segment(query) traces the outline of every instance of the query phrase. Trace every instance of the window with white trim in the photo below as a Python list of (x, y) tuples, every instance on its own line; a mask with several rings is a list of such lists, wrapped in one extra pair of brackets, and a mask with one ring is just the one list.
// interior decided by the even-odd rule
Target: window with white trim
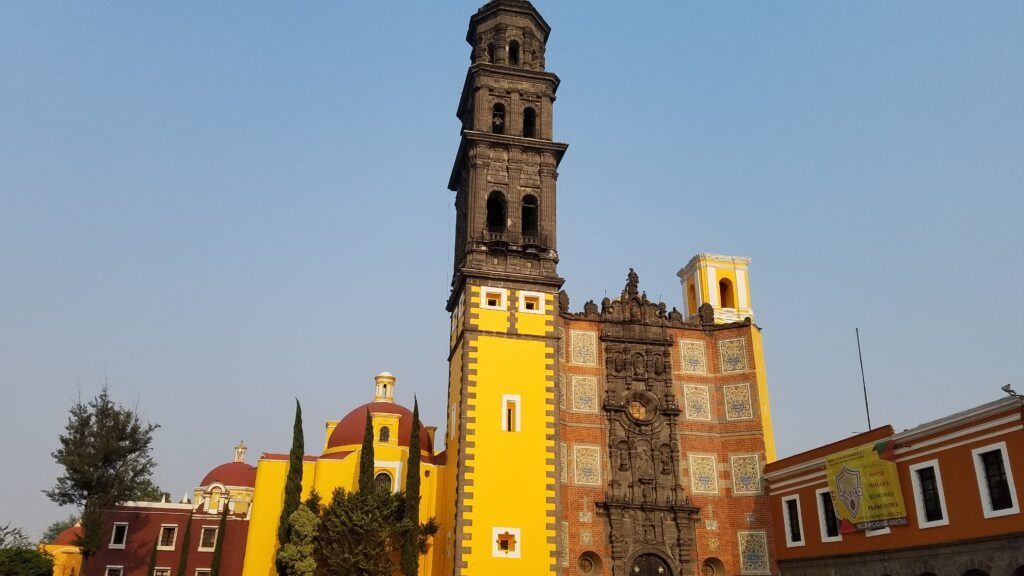
[(799, 495), (792, 495), (782, 499), (783, 514), (787, 547), (796, 547), (805, 545), (803, 530), (801, 515)]
[(827, 487), (816, 490), (816, 496), (821, 542), (825, 543), (842, 541), (842, 537), (839, 530), (839, 522), (835, 510), (834, 503), (832, 499), (831, 492)]
[(209, 552), (215, 550), (218, 531), (218, 527), (214, 526), (203, 526), (201, 533), (198, 547), (198, 551), (204, 551)]
[(911, 465), (909, 467), (915, 502), (916, 513), (919, 528), (929, 528), (948, 525), (949, 521), (947, 514), (938, 460), (932, 460)]
[(1019, 503), (1016, 496), (1016, 491), (1011, 469), (1009, 465), (1006, 443), (1003, 441), (998, 443), (974, 449), (972, 452), (984, 517), (991, 518), (1016, 514), (1020, 512)]
[(123, 576), (124, 570), (123, 566), (106, 566), (105, 571), (105, 576)]
[(545, 302), (545, 294), (538, 292), (531, 292), (519, 291), (519, 303), (518, 308), (519, 312), (535, 314), (544, 314)]
[(158, 567), (154, 568), (152, 576), (170, 576), (170, 568), (164, 567)]
[(507, 290), (502, 288), (481, 287), (481, 308), (486, 309), (503, 310), (507, 310)]
[(109, 544), (109, 548), (116, 549), (124, 549), (125, 547), (127, 537), (128, 523), (120, 522), (115, 522), (113, 525), (111, 539)]
[(210, 576), (211, 574), (211, 570), (209, 569), (197, 569), (196, 572), (196, 576)]
[(161, 525), (161, 527), (157, 547), (158, 550), (174, 550), (175, 546), (177, 530), (177, 525), (166, 525)]
[(501, 416), (502, 426), (502, 431), (512, 432), (516, 432), (520, 431), (521, 397), (518, 395), (502, 395), (502, 412)]

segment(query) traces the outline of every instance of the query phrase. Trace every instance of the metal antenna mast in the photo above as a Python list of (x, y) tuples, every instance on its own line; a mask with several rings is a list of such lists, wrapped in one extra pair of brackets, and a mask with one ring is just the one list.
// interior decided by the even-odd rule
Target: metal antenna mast
[(864, 398), (865, 408), (869, 430), (872, 429), (870, 416), (870, 412), (867, 393), (862, 354), (861, 349), (861, 345), (859, 335), (859, 328), (855, 328), (858, 350), (858, 354), (862, 379), (862, 383)]

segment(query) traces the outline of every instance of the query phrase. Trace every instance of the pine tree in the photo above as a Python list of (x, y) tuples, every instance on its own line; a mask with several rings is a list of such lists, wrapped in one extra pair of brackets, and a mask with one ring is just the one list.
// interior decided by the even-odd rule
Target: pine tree
[(191, 545), (192, 512), (187, 519), (183, 539), (183, 543), (179, 559), (179, 565), (176, 574), (179, 576), (185, 576), (189, 552)]
[(157, 560), (157, 547), (159, 543), (160, 539), (160, 534), (158, 531), (157, 537), (154, 541), (151, 551), (149, 559), (149, 567), (148, 571), (147, 576), (154, 576)]
[(358, 485), (359, 491), (365, 492), (374, 488), (374, 466), (375, 464), (373, 428), (372, 417), (368, 409), (366, 411), (366, 422), (360, 457), (360, 463)]
[(278, 561), (287, 576), (313, 576), (317, 570), (317, 565), (315, 555), (317, 534), (320, 521), (316, 513), (309, 508), (307, 503), (303, 503), (296, 510), (289, 519), (290, 529), (290, 539), (278, 552)]
[(219, 576), (222, 554), (223, 544), (226, 534), (227, 520), (229, 508), (227, 498), (223, 500), (223, 510), (221, 516), (212, 559), (211, 561), (210, 576)]
[(293, 440), (290, 453), (288, 475), (286, 480), (284, 502), (279, 521), (278, 540), (279, 545), (283, 545), (288, 542), (289, 525), (288, 521), (291, 515), (297, 508), (301, 501), (302, 480), (304, 448), (301, 407), (299, 402), (296, 398), (296, 408), (293, 429)]
[(421, 458), (420, 449), (420, 425), (418, 406), (418, 400), (414, 399), (413, 421), (409, 443), (409, 454), (407, 462), (407, 470), (404, 511), (404, 515), (408, 528), (403, 537), (401, 556), (401, 565), (402, 573), (406, 576), (417, 576), (419, 564), (419, 543), (420, 463)]
[(396, 568), (392, 558), (401, 545), (401, 537), (406, 528), (401, 495), (387, 490), (368, 489), (350, 493), (338, 487), (334, 492), (330, 503), (325, 506), (321, 515), (318, 535), (316, 541), (316, 556), (317, 570), (322, 574), (352, 576), (391, 576)]

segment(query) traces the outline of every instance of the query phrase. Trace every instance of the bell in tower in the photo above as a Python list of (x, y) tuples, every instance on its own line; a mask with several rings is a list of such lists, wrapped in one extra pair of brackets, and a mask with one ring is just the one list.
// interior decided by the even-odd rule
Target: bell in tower
[(453, 300), (468, 278), (497, 274), (558, 288), (563, 281), (557, 276), (556, 213), (556, 169), (568, 145), (553, 141), (552, 111), (559, 80), (555, 74), (545, 71), (545, 45), (551, 28), (529, 2), (522, 0), (494, 0), (483, 6), (471, 18), (466, 40), (472, 47), (471, 61), (457, 113), (462, 125), (462, 139), (448, 186), (456, 195), (457, 226), (454, 251)]

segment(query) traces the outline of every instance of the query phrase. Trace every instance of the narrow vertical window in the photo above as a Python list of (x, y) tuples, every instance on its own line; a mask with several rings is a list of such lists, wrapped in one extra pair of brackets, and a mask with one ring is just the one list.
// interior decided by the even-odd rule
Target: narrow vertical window
[(822, 542), (827, 542), (840, 541), (839, 523), (836, 514), (830, 491), (827, 489), (822, 489), (817, 491)]
[(720, 300), (719, 300), (721, 308), (735, 308), (735, 303), (732, 284), (730, 280), (726, 279), (722, 279), (719, 283)]
[(386, 426), (382, 426), (379, 432), (379, 443), (388, 443), (390, 440), (390, 428)]
[(522, 135), (526, 138), (536, 138), (536, 113), (534, 109), (530, 107), (524, 108), (523, 117), (523, 128)]
[(939, 493), (934, 468), (930, 467), (918, 470), (917, 473), (921, 489), (921, 494), (925, 518), (929, 522), (935, 522), (943, 519), (943, 513), (939, 497)]
[(518, 66), (520, 63), (520, 47), (518, 41), (512, 40), (509, 45), (508, 61), (509, 65)]
[(492, 108), (491, 132), (495, 134), (505, 134), (505, 106), (501, 103), (495, 103)]
[(111, 540), (109, 544), (109, 548), (123, 549), (126, 543), (128, 524), (117, 522), (119, 523), (114, 523), (112, 533)]
[(529, 237), (535, 240), (528, 242), (524, 239), (524, 243), (537, 243), (536, 239), (539, 230), (538, 215), (538, 200), (536, 196), (529, 194), (523, 197), (521, 211), (522, 232), (524, 236)]
[(1012, 470), (1008, 464), (1006, 442), (1000, 442), (995, 444), (978, 448), (972, 450), (984, 517), (989, 518), (1018, 514), (1020, 510), (1016, 495)]
[(800, 514), (799, 498), (796, 494), (782, 500), (783, 511), (786, 531), (786, 542), (788, 547), (803, 546), (804, 544)]
[(1011, 508), (1013, 504), (1007, 479), (1006, 471), (1001, 451), (995, 450), (980, 454), (984, 468), (984, 472), (992, 509), (996, 511)]
[(502, 430), (509, 432), (516, 432), (520, 431), (520, 410), (521, 398), (517, 395), (504, 395), (502, 401)]
[(487, 59), (489, 63), (495, 63), (495, 45), (491, 42), (487, 47)]

